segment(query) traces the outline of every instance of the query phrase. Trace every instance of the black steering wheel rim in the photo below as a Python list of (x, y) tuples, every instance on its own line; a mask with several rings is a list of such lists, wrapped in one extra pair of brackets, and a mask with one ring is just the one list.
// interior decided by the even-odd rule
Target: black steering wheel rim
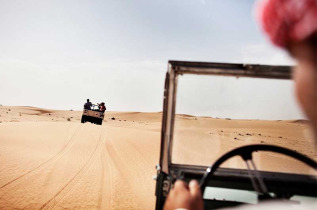
[(252, 160), (252, 153), (258, 151), (265, 151), (274, 152), (286, 155), (298, 160), (313, 168), (317, 171), (317, 163), (313, 160), (295, 151), (285, 148), (279, 146), (271, 145), (253, 144), (255, 145), (249, 145), (240, 147), (232, 150), (220, 157), (214, 164), (207, 168), (207, 169), (203, 177), (200, 182), (200, 186), (203, 194), (208, 180), (213, 176), (215, 172), (219, 167), (220, 165), (230, 158), (236, 156), (241, 156), (245, 161), (250, 160)]

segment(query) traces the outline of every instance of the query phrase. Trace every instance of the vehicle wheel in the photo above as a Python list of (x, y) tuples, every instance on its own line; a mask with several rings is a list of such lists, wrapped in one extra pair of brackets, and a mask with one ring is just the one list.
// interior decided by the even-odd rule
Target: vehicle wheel
[(85, 116), (82, 116), (81, 121), (81, 123), (85, 123), (86, 119), (85, 121)]
[(99, 121), (99, 125), (102, 125), (103, 120), (101, 118)]

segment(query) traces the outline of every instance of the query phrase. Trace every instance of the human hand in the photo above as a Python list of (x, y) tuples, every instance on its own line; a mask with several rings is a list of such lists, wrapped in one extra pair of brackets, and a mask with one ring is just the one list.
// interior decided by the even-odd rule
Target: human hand
[(189, 184), (189, 185), (183, 181), (177, 180), (174, 185), (174, 187), (169, 193), (165, 202), (164, 206), (164, 210), (174, 210), (180, 208), (182, 208), (190, 210), (203, 210), (203, 202), (200, 188), (198, 183), (196, 180), (192, 180)]

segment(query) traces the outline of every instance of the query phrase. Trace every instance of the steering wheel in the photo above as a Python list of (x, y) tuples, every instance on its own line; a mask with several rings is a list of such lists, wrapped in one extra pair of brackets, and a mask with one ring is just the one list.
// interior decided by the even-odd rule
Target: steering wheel
[[(200, 182), (200, 186), (203, 194), (207, 184), (207, 182), (214, 174), (217, 169), (218, 169), (220, 165), (230, 158), (237, 156), (241, 156), (244, 161), (245, 161), (251, 181), (252, 185), (254, 189), (259, 195), (263, 195), (264, 197), (268, 197), (268, 191), (252, 159), (252, 153), (256, 151), (267, 151), (274, 152), (286, 155), (294, 158), (317, 170), (317, 163), (313, 160), (299, 153), (286, 148), (270, 145), (254, 144), (256, 145), (249, 145), (240, 147), (233, 150), (225, 154), (218, 159), (214, 164), (207, 168), (206, 172), (204, 173), (203, 177)], [(250, 163), (254, 170), (251, 170)]]

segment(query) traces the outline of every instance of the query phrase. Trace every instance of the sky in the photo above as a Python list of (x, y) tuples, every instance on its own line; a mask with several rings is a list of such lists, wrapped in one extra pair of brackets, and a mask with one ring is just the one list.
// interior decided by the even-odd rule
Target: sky
[[(0, 0), (0, 105), (20, 105), (67, 110), (81, 110), (87, 97), (94, 103), (105, 101), (108, 110), (117, 111), (162, 111), (163, 89), (168, 60), (202, 61), (217, 62), (291, 65), (295, 62), (282, 50), (272, 46), (260, 29), (255, 19), (254, 10), (255, 0), (144, 0), (46, 0)], [(293, 91), (289, 84), (289, 93)]]
[(178, 78), (178, 84), (176, 108), (176, 112), (180, 114), (187, 114), (197, 116), (207, 116), (217, 118), (246, 119), (278, 120), (303, 119), (299, 110), (292, 90), (294, 84), (289, 80), (266, 79), (239, 77), (241, 78), (219, 76), (183, 75)]

